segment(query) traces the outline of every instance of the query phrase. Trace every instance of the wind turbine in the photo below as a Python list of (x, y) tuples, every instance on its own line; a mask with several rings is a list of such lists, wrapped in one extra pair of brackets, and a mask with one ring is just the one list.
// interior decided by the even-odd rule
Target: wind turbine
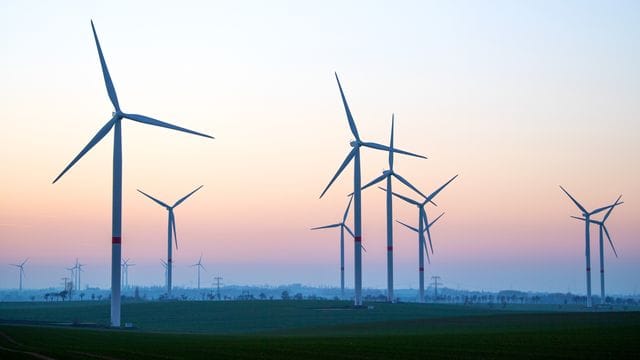
[(23, 287), (24, 266), (30, 258), (26, 258), (22, 263), (16, 264), (9, 264), (12, 266), (19, 268), (19, 291), (22, 291)]
[[(604, 263), (604, 240), (603, 233), (606, 234), (607, 238), (612, 249), (617, 259), (618, 255), (605, 223), (608, 218), (613, 210), (616, 206), (622, 204), (619, 202), (622, 196), (619, 196), (612, 206), (608, 210), (601, 221), (593, 220), (589, 221), (599, 226), (599, 239), (600, 261), (600, 274), (601, 296), (601, 303), (605, 303), (605, 286)], [(581, 217), (571, 216), (571, 217), (579, 220), (586, 221), (586, 219)]]
[(160, 259), (161, 264), (163, 267), (165, 271), (164, 270), (165, 283), (165, 287), (167, 283), (167, 265), (166, 261), (165, 261), (162, 259)]
[(73, 283), (73, 286), (71, 290), (74, 290), (77, 276), (77, 260), (76, 258), (76, 263), (71, 267), (70, 268), (66, 268), (66, 270), (70, 271), (70, 275), (69, 280), (70, 281)]
[(129, 263), (130, 259), (127, 259), (122, 262), (122, 270), (123, 268), (122, 277), (123, 277), (122, 282), (124, 283), (124, 287), (127, 288), (128, 288), (129, 285), (128, 280), (128, 269), (130, 266), (134, 266), (137, 264)]
[(388, 169), (383, 171), (382, 175), (368, 183), (362, 188), (363, 190), (381, 181), (386, 179), (386, 189), (387, 193), (386, 198), (386, 204), (387, 218), (386, 220), (387, 230), (387, 301), (392, 302), (394, 298), (393, 271), (393, 225), (392, 194), (392, 176), (408, 187), (419, 194), (424, 197), (424, 195), (403, 177), (394, 171), (394, 114), (392, 114), (392, 120), (388, 160)]
[[(427, 260), (430, 264), (429, 254), (426, 248), (424, 238), (424, 232), (430, 229), (432, 225), (436, 223), (444, 214), (443, 213), (430, 223), (424, 225), (421, 219), (419, 223), (419, 228), (413, 227), (400, 221), (396, 221), (418, 234), (418, 239), (419, 267), (419, 286), (420, 284), (419, 296), (420, 302), (424, 302), (424, 254), (426, 254)], [(430, 235), (429, 237), (429, 242), (431, 243)]]
[[(354, 300), (355, 306), (362, 306), (362, 300), (362, 232), (361, 205), (361, 173), (360, 150), (362, 146), (378, 150), (387, 151), (391, 150), (386, 146), (375, 143), (362, 141), (358, 133), (357, 128), (340, 83), (337, 73), (335, 75), (348, 121), (351, 132), (355, 139), (350, 142), (352, 149), (347, 156), (335, 174), (321, 194), (320, 199), (322, 197), (341, 173), (352, 160), (354, 164), (354, 185), (353, 189), (354, 203), (354, 278), (355, 296)], [(423, 156), (397, 149), (392, 150), (402, 154), (424, 158)]]
[(122, 194), (122, 152), (121, 125), (122, 119), (127, 119), (142, 123), (166, 128), (211, 138), (211, 136), (174, 125), (142, 115), (125, 113), (121, 110), (116, 93), (115, 88), (108, 70), (93, 22), (91, 21), (92, 29), (109, 98), (115, 110), (112, 114), (112, 118), (106, 123), (80, 152), (55, 179), (53, 183), (57, 182), (69, 169), (114, 128), (113, 169), (112, 212), (112, 231), (111, 296), (111, 326), (119, 328), (121, 321), (121, 299), (120, 268), (121, 258)]
[(340, 227), (340, 251), (341, 275), (340, 279), (341, 285), (341, 297), (344, 298), (344, 229), (354, 238), (354, 232), (346, 225), (346, 221), (350, 208), (354, 196), (351, 196), (341, 222), (329, 225), (311, 228), (311, 230), (314, 230), (330, 228)]
[[(391, 194), (409, 203), (418, 207), (418, 223), (419, 247), (424, 249), (425, 253), (427, 251), (424, 236), (424, 232), (426, 232), (429, 240), (429, 247), (431, 248), (431, 252), (433, 253), (433, 249), (430, 232), (428, 224), (429, 224), (428, 218), (424, 207), (429, 203), (449, 184), (459, 175), (456, 175), (429, 195), (424, 197), (424, 201), (420, 202), (394, 192)], [(420, 281), (419, 298), (420, 302), (424, 302), (424, 261), (422, 257), (422, 250), (419, 254), (420, 260), (419, 277)], [(379, 187), (382, 191), (387, 191), (383, 188)]]
[(183, 202), (189, 197), (197, 191), (203, 187), (203, 185), (200, 186), (177, 201), (176, 201), (172, 207), (163, 202), (147, 194), (140, 190), (137, 191), (162, 206), (168, 211), (168, 242), (167, 265), (167, 294), (171, 297), (172, 283), (172, 236), (173, 236), (177, 250), (178, 247), (177, 242), (177, 237), (175, 221), (174, 209)]
[(591, 270), (590, 263), (591, 265), (590, 252), (590, 230), (591, 216), (606, 210), (622, 203), (617, 202), (612, 205), (604, 207), (598, 208), (590, 212), (585, 209), (571, 194), (560, 185), (561, 190), (567, 195), (578, 208), (581, 212), (584, 218), (585, 224), (585, 245), (586, 267), (587, 298), (587, 306), (588, 308), (592, 307), (591, 286)]
[(200, 272), (201, 268), (206, 271), (206, 270), (202, 264), (201, 262), (202, 260), (202, 253), (197, 263), (196, 263), (190, 266), (193, 267), (197, 267), (197, 278), (198, 290), (200, 290)]

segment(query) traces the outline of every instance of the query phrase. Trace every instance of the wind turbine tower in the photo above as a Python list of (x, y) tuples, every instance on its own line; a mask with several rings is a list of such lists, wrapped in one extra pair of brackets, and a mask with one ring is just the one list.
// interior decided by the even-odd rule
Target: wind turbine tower
[(202, 264), (201, 262), (202, 260), (202, 253), (201, 255), (198, 262), (190, 266), (193, 267), (197, 267), (197, 287), (199, 291), (200, 289), (200, 271), (201, 269), (206, 271), (206, 270)]
[(416, 188), (403, 177), (394, 171), (394, 116), (392, 113), (392, 120), (388, 159), (388, 163), (389, 169), (383, 171), (382, 175), (381, 175), (364, 186), (363, 190), (381, 181), (386, 179), (386, 207), (387, 217), (386, 221), (387, 229), (387, 302), (393, 302), (394, 298), (393, 271), (393, 212), (392, 207), (393, 203), (392, 188), (392, 177), (394, 177), (406, 186), (414, 191), (423, 197), (425, 196)]
[(340, 265), (341, 263), (340, 272), (341, 294), (341, 298), (344, 298), (344, 270), (345, 266), (344, 261), (344, 233), (345, 229), (353, 238), (354, 236), (353, 231), (346, 225), (346, 221), (353, 198), (353, 196), (351, 196), (347, 207), (345, 211), (341, 222), (339, 223), (323, 226), (311, 228), (311, 230), (325, 229), (328, 228), (340, 227)]
[(159, 205), (165, 208), (168, 212), (168, 231), (167, 254), (167, 293), (169, 297), (171, 296), (172, 284), (172, 269), (173, 265), (172, 252), (172, 236), (177, 250), (178, 249), (177, 236), (174, 209), (192, 195), (203, 187), (203, 184), (177, 201), (171, 206), (139, 190), (137, 191), (139, 192)]
[(127, 119), (145, 124), (162, 127), (205, 137), (212, 138), (211, 136), (174, 125), (146, 116), (135, 114), (126, 113), (121, 110), (114, 85), (108, 70), (93, 22), (91, 22), (93, 35), (97, 49), (108, 96), (114, 108), (111, 119), (104, 125), (80, 152), (52, 182), (55, 183), (77, 162), (110, 132), (113, 127), (114, 131), (113, 164), (112, 210), (112, 230), (111, 293), (111, 326), (120, 328), (121, 318), (121, 273), (122, 215), (122, 138), (121, 124), (123, 119)]
[(591, 217), (596, 214), (609, 209), (623, 203), (621, 202), (617, 202), (612, 205), (604, 207), (598, 208), (590, 212), (585, 209), (570, 193), (561, 186), (560, 185), (561, 190), (567, 195), (578, 208), (581, 212), (585, 223), (585, 247), (586, 269), (587, 302), (587, 307), (592, 308), (591, 282), (591, 275), (590, 242), (590, 223), (592, 222)]
[[(605, 223), (615, 207), (621, 204), (620, 200), (622, 196), (619, 196), (612, 206), (608, 210), (601, 221), (594, 220), (590, 220), (591, 223), (598, 225), (599, 230), (600, 272), (601, 298), (600, 300), (603, 305), (606, 299), (605, 294), (605, 281), (604, 258), (604, 235), (606, 235), (610, 245), (617, 259), (618, 255)], [(579, 220), (586, 221), (586, 218), (573, 216), (571, 217)]]
[(24, 266), (27, 262), (29, 259), (30, 258), (26, 258), (24, 261), (18, 264), (10, 264), (10, 265), (18, 268), (19, 270), (19, 291), (22, 291), (23, 289), (23, 284), (24, 270)]
[[(357, 128), (340, 83), (337, 73), (335, 75), (351, 132), (355, 139), (350, 142), (352, 149), (347, 156), (329, 183), (320, 195), (320, 199), (331, 186), (350, 162), (353, 160), (354, 168), (353, 186), (354, 206), (354, 285), (355, 291), (354, 306), (362, 306), (362, 224), (361, 211), (362, 207), (361, 198), (361, 172), (360, 149), (362, 146), (384, 151), (389, 151), (388, 147), (380, 144), (362, 141), (358, 133)], [(397, 149), (393, 151), (395, 152), (418, 157), (423, 157), (418, 155)]]

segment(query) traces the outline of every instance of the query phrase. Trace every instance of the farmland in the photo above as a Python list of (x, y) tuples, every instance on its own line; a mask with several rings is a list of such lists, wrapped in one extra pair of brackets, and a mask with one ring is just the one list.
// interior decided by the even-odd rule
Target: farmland
[[(124, 303), (123, 318), (136, 328), (128, 330), (112, 330), (104, 327), (109, 317), (107, 302), (27, 303), (0, 303), (0, 358), (30, 358), (29, 352), (56, 358), (110, 357), (115, 358), (209, 358), (214, 354), (227, 358), (378, 358), (473, 357), (565, 357), (579, 358), (636, 357), (640, 352), (640, 313), (617, 308), (610, 311), (586, 312), (578, 307), (560, 309), (548, 306), (510, 306), (504, 309), (481, 306), (426, 304), (396, 304), (374, 303), (363, 309), (353, 309), (348, 302), (312, 301), (180, 302)], [(86, 326), (53, 326), (57, 323), (73, 323)], [(28, 319), (29, 324), (15, 324)]]

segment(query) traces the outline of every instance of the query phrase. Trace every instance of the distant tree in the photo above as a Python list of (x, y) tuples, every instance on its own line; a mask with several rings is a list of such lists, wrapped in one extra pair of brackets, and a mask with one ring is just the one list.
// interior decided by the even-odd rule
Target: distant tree
[(79, 295), (79, 296), (82, 302), (84, 295), (85, 297), (85, 293), (83, 292), (82, 291)]
[(138, 300), (140, 299), (139, 292), (139, 288), (140, 287), (136, 286), (134, 292), (134, 297), (137, 301)]
[(37, 298), (33, 295), (31, 296), (30, 297), (30, 298), (32, 302), (36, 300), (34, 299)]
[(62, 300), (63, 301), (69, 296), (69, 292), (66, 290), (64, 290), (59, 293), (58, 294), (58, 295)]
[(102, 293), (101, 295), (100, 293), (98, 296), (98, 301), (101, 301), (103, 297)]
[(262, 293), (260, 293), (259, 297), (261, 300), (265, 300), (267, 298), (266, 293), (265, 295), (263, 291)]
[(301, 293), (297, 293), (294, 295), (294, 299), (297, 300), (303, 300), (303, 295)]
[(94, 293), (91, 294), (91, 299), (94, 300), (95, 300), (96, 297)]
[(285, 290), (281, 294), (281, 299), (284, 300), (289, 300), (290, 298), (289, 292)]

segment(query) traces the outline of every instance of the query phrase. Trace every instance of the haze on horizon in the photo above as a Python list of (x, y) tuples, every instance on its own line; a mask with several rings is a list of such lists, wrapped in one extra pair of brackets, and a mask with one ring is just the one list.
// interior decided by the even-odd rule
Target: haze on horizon
[[(108, 119), (111, 111), (88, 21), (93, 18), (123, 110), (139, 112), (216, 136), (212, 142), (130, 122), (123, 123), (123, 257), (134, 260), (129, 283), (150, 285), (164, 282), (159, 259), (166, 256), (166, 212), (137, 193), (138, 187), (170, 203), (199, 184), (205, 187), (176, 211), (179, 248), (175, 253), (174, 283), (179, 287), (195, 285), (195, 270), (189, 267), (203, 253), (205, 284), (218, 274), (229, 284), (284, 284), (339, 285), (338, 231), (311, 232), (308, 228), (338, 221), (346, 205), (352, 168), (348, 168), (321, 201), (317, 198), (342, 161), (351, 137), (332, 71), (338, 71), (362, 138), (387, 144), (392, 113), (396, 114), (396, 147), (429, 156), (428, 160), (396, 156), (396, 170), (426, 193), (459, 172), (460, 177), (438, 197), (439, 208), (431, 208), (430, 216), (447, 213), (433, 229), (434, 255), (425, 276), (441, 275), (446, 286), (488, 290), (513, 289), (584, 293), (584, 225), (568, 217), (579, 213), (557, 186), (561, 183), (589, 209), (610, 204), (622, 193), (625, 204), (615, 210), (607, 224), (621, 258), (606, 249), (607, 294), (636, 293), (640, 284), (640, 187), (640, 2), (548, 1), (349, 2), (188, 2), (176, 9), (167, 3), (74, 1), (63, 3), (8, 1), (0, 3), (0, 174), (0, 288), (17, 288), (17, 270), (7, 265), (27, 258), (26, 288), (57, 286), (77, 256), (86, 265), (82, 283), (105, 288), (109, 286), (112, 134), (105, 138), (55, 185), (50, 182)], [(363, 287), (386, 287), (384, 192), (370, 188), (363, 192)], [(415, 235), (397, 226), (394, 240), (396, 288), (417, 287), (417, 256)], [(386, 168), (386, 153), (363, 150), (363, 181), (368, 182)], [(415, 208), (394, 200), (395, 218), (415, 224)], [(353, 245), (346, 241), (346, 286), (353, 287)], [(597, 233), (594, 225), (592, 243), (593, 282), (597, 290)], [(413, 195), (396, 184), (394, 190)]]

